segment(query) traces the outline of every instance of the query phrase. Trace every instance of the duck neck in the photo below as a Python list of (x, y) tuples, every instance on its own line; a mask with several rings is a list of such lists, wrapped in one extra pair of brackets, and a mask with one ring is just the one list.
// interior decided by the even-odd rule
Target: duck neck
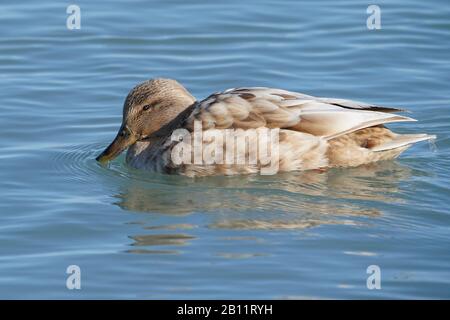
[(166, 137), (172, 134), (173, 131), (179, 128), (183, 127), (183, 126), (186, 122), (186, 121), (195, 109), (199, 102), (195, 101), (193, 103), (188, 106), (175, 117), (175, 118), (155, 132), (149, 137), (152, 138), (159, 138)]

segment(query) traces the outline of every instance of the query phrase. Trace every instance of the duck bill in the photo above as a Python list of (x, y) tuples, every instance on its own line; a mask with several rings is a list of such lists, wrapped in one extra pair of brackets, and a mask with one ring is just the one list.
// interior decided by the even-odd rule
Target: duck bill
[(112, 143), (95, 159), (98, 161), (104, 163), (112, 160), (117, 157), (120, 153), (133, 144), (138, 140), (136, 136), (125, 126), (122, 126), (119, 131)]

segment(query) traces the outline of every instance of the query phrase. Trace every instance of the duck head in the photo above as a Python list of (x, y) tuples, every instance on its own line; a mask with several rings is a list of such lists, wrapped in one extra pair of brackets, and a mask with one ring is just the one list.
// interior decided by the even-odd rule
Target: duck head
[(130, 91), (124, 103), (122, 124), (116, 136), (109, 146), (96, 158), (97, 161), (104, 162), (110, 161), (119, 155), (124, 150), (138, 141), (151, 139), (154, 134), (177, 117), (183, 111), (195, 102), (195, 98), (180, 84), (177, 81), (169, 79), (152, 79), (139, 84)]

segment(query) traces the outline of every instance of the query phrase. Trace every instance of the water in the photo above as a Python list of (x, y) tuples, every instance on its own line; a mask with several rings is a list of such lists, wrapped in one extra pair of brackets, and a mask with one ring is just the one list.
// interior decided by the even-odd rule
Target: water
[[(66, 30), (66, 4), (55, 1), (2, 1), (0, 23), (0, 99), (2, 138), (0, 142), (0, 298), (213, 298), (450, 298), (450, 213), (448, 209), (450, 144), (450, 8), (446, 1), (376, 1), (381, 8), (382, 30), (369, 31), (366, 26), (368, 3), (354, 0), (336, 1), (227, 1), (225, 5), (206, 1), (110, 1), (106, 4), (76, 0), (81, 9), (81, 30)], [(108, 167), (99, 166), (93, 158), (111, 141), (120, 123), (122, 103), (129, 89), (139, 82), (157, 76), (176, 78), (199, 99), (219, 90), (243, 85), (280, 87), (320, 96), (347, 98), (410, 109), (420, 123), (390, 126), (401, 132), (424, 132), (437, 135), (435, 150), (424, 143), (416, 145), (396, 161), (343, 170), (281, 174), (274, 176), (220, 177), (195, 179), (146, 173), (127, 168), (122, 155)], [(66, 267), (77, 264), (81, 269), (81, 290), (66, 289)], [(381, 269), (381, 290), (367, 290), (367, 266), (378, 265)]]

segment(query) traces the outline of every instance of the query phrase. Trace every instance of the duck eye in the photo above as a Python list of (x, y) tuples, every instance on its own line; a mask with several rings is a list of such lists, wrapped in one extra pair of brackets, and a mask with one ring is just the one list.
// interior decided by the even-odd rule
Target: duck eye
[(146, 111), (150, 109), (151, 107), (151, 105), (145, 105), (143, 108), (144, 111)]

